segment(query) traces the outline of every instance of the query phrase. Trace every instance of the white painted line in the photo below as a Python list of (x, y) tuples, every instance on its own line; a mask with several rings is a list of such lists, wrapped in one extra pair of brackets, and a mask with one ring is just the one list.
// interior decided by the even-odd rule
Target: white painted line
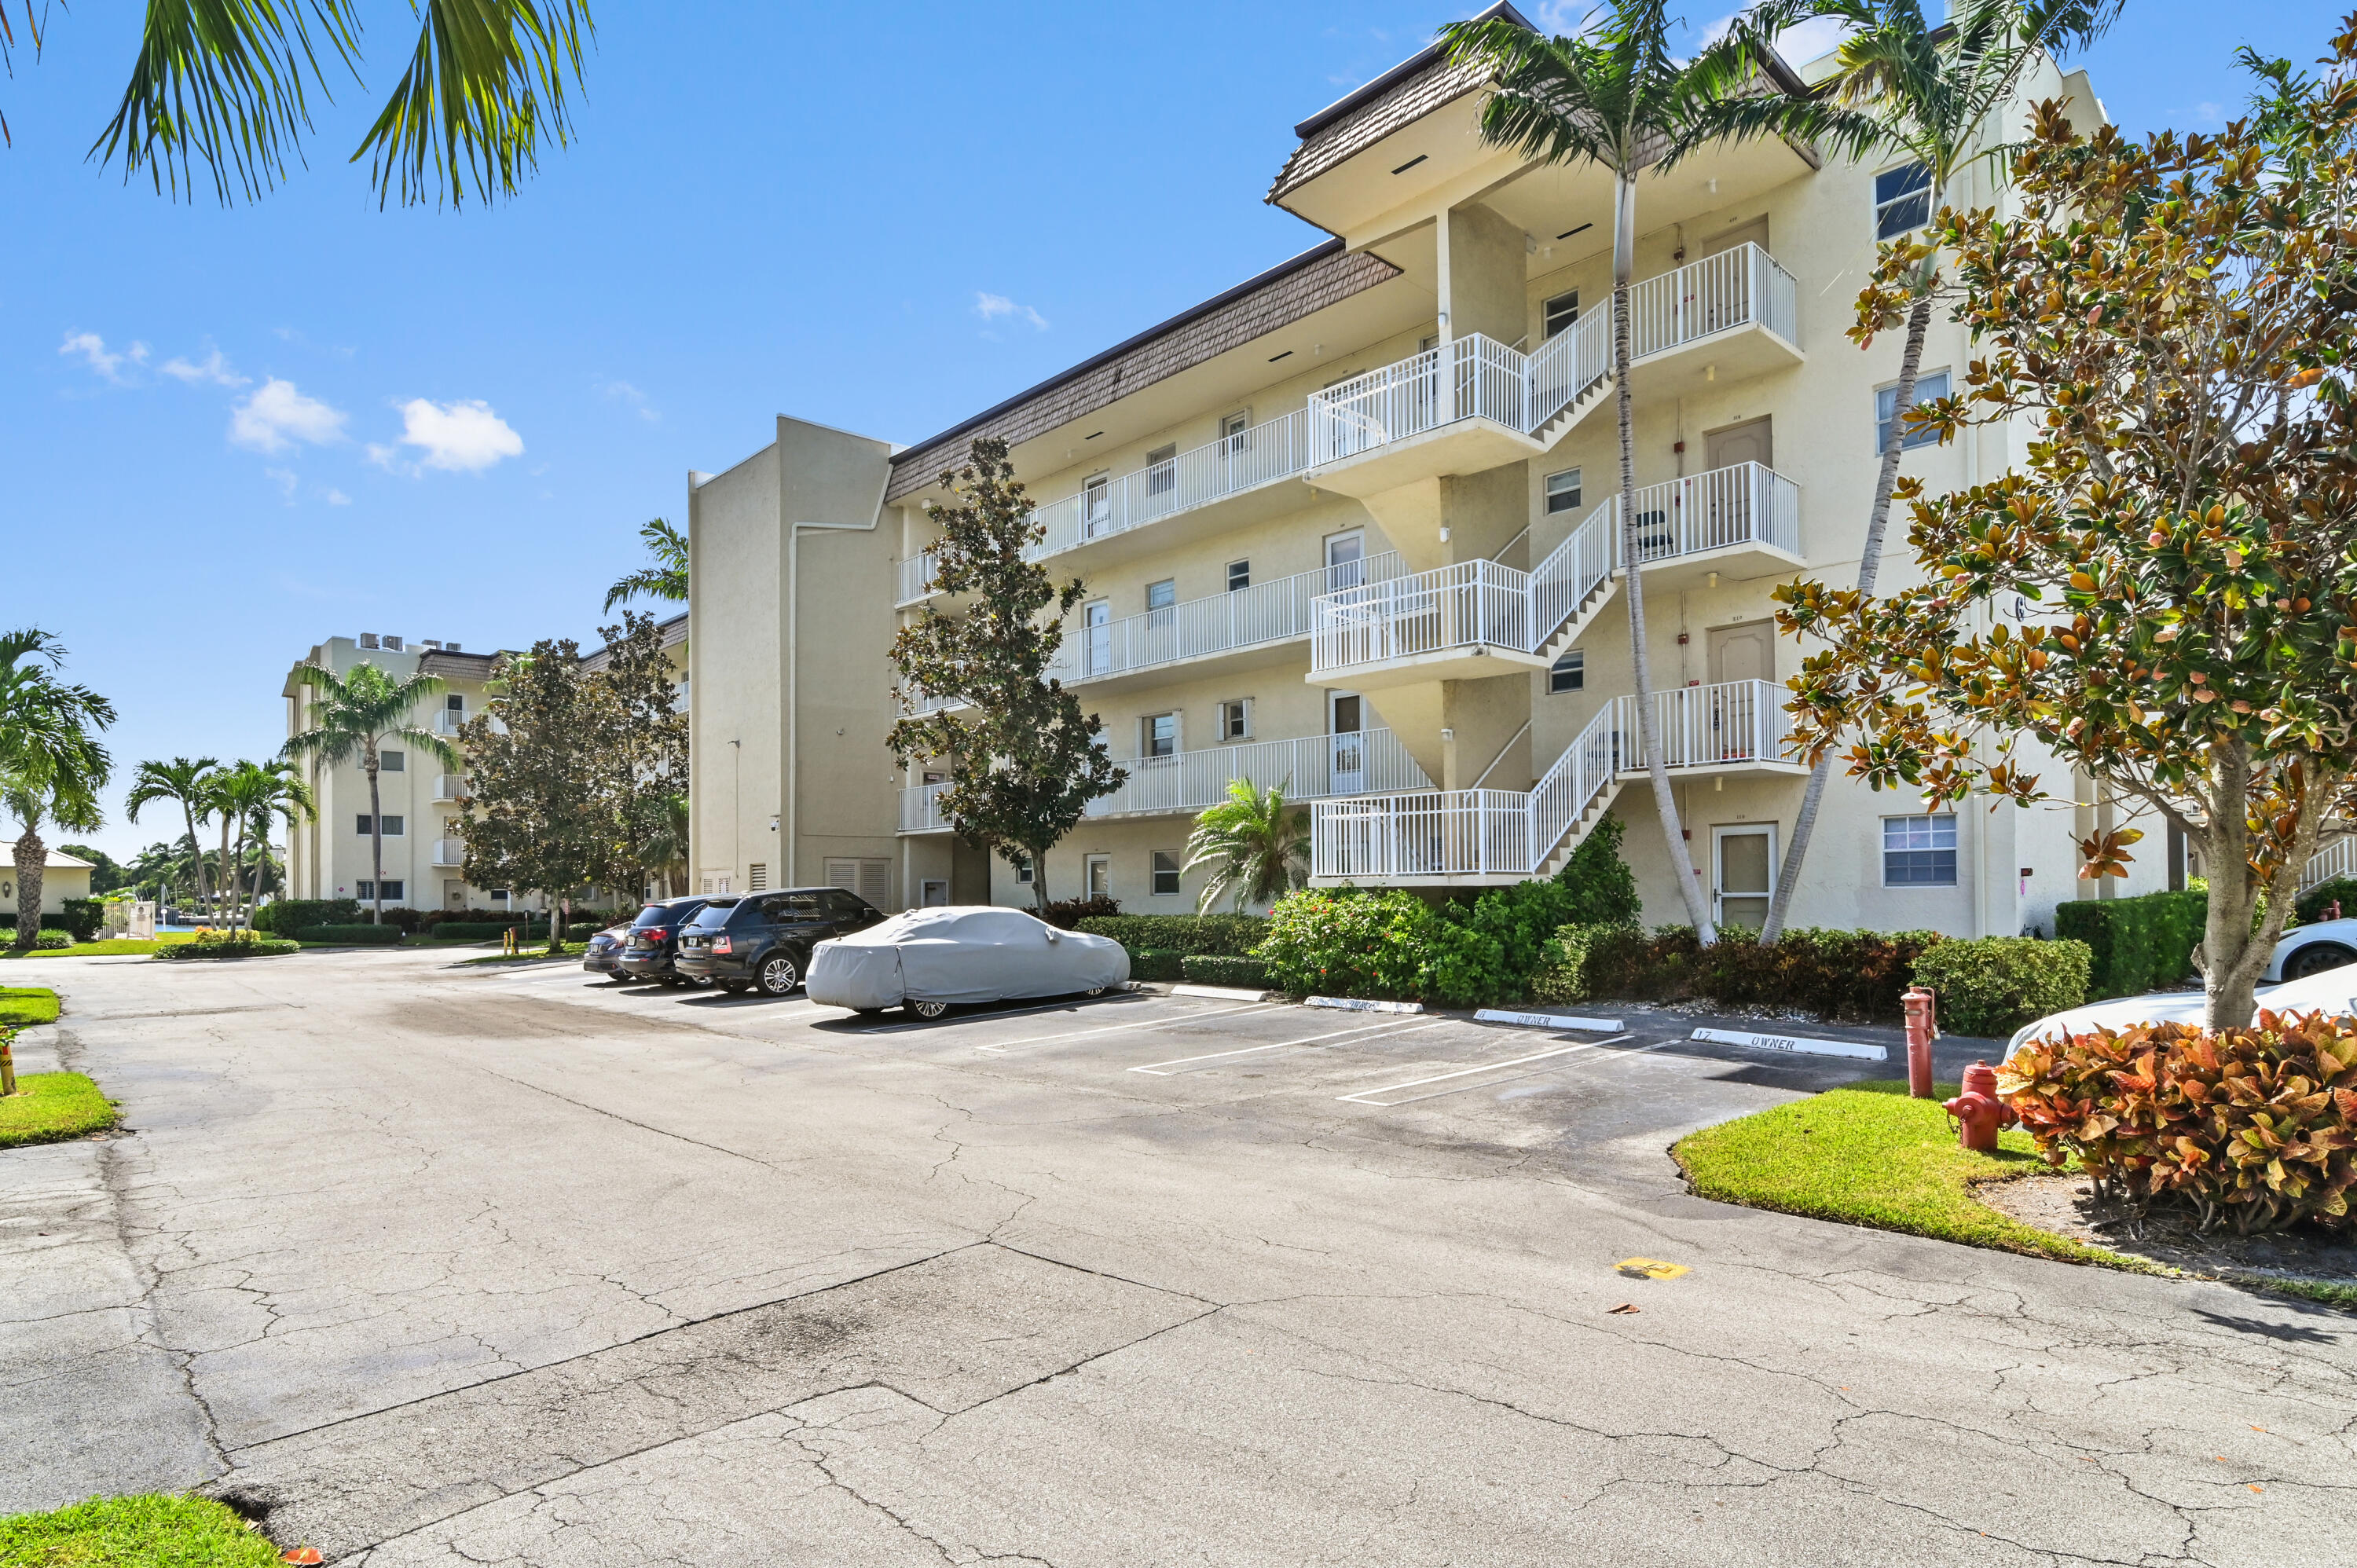
[[(1398, 1100), (1380, 1102), (1362, 1101), (1358, 1102), (1378, 1108), (1391, 1108), (1469, 1090), (1494, 1088), (1529, 1075), (1523, 1072), (1513, 1072), (1500, 1079), (1455, 1082), (1422, 1094), (1411, 1094)], [(1578, 1062), (1567, 1061), (1558, 1064), (1566, 1068), (1579, 1068), (1608, 1060), (1618, 1061), (1660, 1050), (1670, 1044), (1684, 1043), (1674, 1037), (1645, 1046), (1592, 1055)], [(1533, 1068), (1532, 1072), (1549, 1070), (1544, 1068)]]
[(1792, 1036), (1704, 1027), (1693, 1030), (1692, 1040), (1762, 1049), (1830, 1056), (1874, 1061), (1888, 1060), (1888, 1052), (1884, 1047), (1806, 1036)]
[[(1114, 995), (1130, 994), (1125, 991), (1096, 998), (1070, 998), (973, 1016), (979, 1021), (1013, 1017), (1050, 1011), (1078, 1011), (1107, 1004)], [(942, 1020), (931, 1020), (864, 1027), (855, 1031), (864, 1035), (899, 1032), (920, 1028), (940, 1028)]]
[(1382, 1106), (1384, 1102), (1369, 1100), (1368, 1096), (1389, 1093), (1430, 1083), (1479, 1074), (1575, 1053), (1592, 1050), (1615, 1040), (1577, 1042), (1511, 1060), (1480, 1065), (1337, 1097), (1339, 1101)]
[(1154, 1030), (1193, 1025), (1211, 1018), (1275, 1010), (1265, 1004), (1246, 1004), (1233, 1007), (1191, 1012), (1178, 1017), (1132, 1021), (1115, 1025), (1074, 1030), (1047, 1036), (976, 1047), (977, 1050), (1000, 1054), (1009, 1049), (1125, 1031), (1150, 1032)]
[(1425, 1010), (1421, 1003), (1366, 999), (1329, 997), (1312, 995), (1306, 999), (1306, 1006), (1394, 1014), (1420, 1014)]
[(1626, 1026), (1623, 1019), (1608, 1019), (1483, 1009), (1476, 1012), (1476, 1021), (1553, 1029), (1608, 1033), (1619, 1032)]
[(1186, 983), (1174, 985), (1169, 994), (1176, 996), (1248, 1002), (1263, 1002), (1269, 998), (1270, 993), (1262, 990)]
[(1396, 1035), (1405, 1035), (1440, 1026), (1449, 1021), (1442, 1019), (1401, 1028), (1394, 1023), (1377, 1024), (1295, 1039), (1132, 1067), (1126, 1070), (1158, 1076), (1171, 1076), (1165, 1069), (1193, 1063), (1224, 1058), (1311, 1044), (1387, 1029), (1394, 1030)]

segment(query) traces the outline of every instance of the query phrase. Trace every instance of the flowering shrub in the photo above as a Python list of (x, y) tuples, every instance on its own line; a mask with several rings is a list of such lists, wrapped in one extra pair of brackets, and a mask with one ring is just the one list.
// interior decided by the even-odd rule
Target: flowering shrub
[(2077, 1156), (2102, 1195), (2137, 1204), (2174, 1197), (2195, 1207), (2205, 1231), (2223, 1221), (2242, 1234), (2309, 1220), (2337, 1228), (2348, 1222), (2350, 1187), (2357, 1181), (2357, 1023), (2319, 1013), (2305, 1015), (2261, 1011), (2255, 1027), (2210, 1030), (2178, 1022), (2139, 1026), (2116, 1034), (2107, 1029), (2026, 1044), (1998, 1071), (1998, 1090), (2051, 1165)]

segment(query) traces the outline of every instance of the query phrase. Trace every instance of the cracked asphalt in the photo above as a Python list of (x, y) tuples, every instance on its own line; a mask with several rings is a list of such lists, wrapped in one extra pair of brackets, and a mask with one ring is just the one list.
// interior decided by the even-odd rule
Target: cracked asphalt
[[(10, 980), (63, 991), (68, 1016), (19, 1046), (21, 1065), (89, 1070), (125, 1106), (127, 1130), (108, 1139), (0, 1154), (0, 1513), (117, 1491), (199, 1487), (263, 1517), (274, 1539), (373, 1568), (735, 1561), (788, 1564), (1688, 1564), (2357, 1563), (2357, 1317), (2221, 1285), (2121, 1275), (1718, 1206), (1685, 1195), (1665, 1147), (1682, 1132), (1883, 1067), (1693, 1045), (1690, 1018), (1632, 1015), (1625, 1039), (1140, 994), (909, 1024), (813, 1006), (613, 987), (572, 967), (455, 971), (434, 954), (380, 950), (182, 968), (133, 960), (21, 961)], [(1618, 1274), (1631, 1256), (1684, 1264), (1669, 1281)]]

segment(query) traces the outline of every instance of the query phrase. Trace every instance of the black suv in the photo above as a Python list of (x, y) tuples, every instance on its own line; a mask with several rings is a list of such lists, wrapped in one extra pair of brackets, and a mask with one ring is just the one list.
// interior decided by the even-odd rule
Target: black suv
[(785, 996), (800, 984), (809, 967), (811, 950), (817, 942), (872, 926), (885, 918), (881, 912), (854, 894), (834, 887), (787, 889), (709, 900), (680, 934), (676, 968), (682, 975), (716, 983), (728, 991), (740, 993), (756, 987), (769, 996)]
[(636, 980), (657, 980), (666, 984), (709, 983), (677, 973), (674, 963), (682, 929), (713, 899), (688, 896), (651, 904), (639, 913), (618, 957), (620, 973)]

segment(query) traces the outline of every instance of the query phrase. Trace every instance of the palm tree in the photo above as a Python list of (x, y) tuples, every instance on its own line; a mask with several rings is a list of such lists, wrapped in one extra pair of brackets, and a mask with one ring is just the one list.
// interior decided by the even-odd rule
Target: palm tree
[[(1773, 104), (1781, 92), (1745, 92), (1757, 83), (1760, 65), (1750, 36), (1732, 31), (1684, 62), (1674, 57), (1663, 0), (1615, 0), (1601, 26), (1576, 36), (1551, 38), (1504, 17), (1453, 24), (1441, 33), (1452, 61), (1477, 63), (1488, 69), (1493, 82), (1479, 120), (1480, 139), (1545, 165), (1595, 163), (1614, 178), (1612, 360), (1619, 428), (1621, 526), (1639, 738), (1673, 867), (1690, 868), (1691, 862), (1657, 731), (1645, 627), (1634, 461), (1630, 313), (1638, 175), (1648, 166), (1665, 170), (1702, 146), (1768, 133), (1779, 127), (1757, 109), (1738, 117), (1737, 107), (1753, 102)], [(1683, 874), (1675, 879), (1691, 923), (1706, 945), (1716, 936), (1697, 878)]]
[(316, 814), (313, 793), (289, 761), (275, 759), (264, 765), (243, 760), (221, 779), (220, 801), (225, 824), (233, 819), (237, 828), (236, 847), (222, 862), (237, 880), (231, 889), (233, 905), (232, 921), (250, 927), (262, 890), (261, 866), (256, 867), (252, 899), (243, 901), (242, 913), (236, 912), (235, 904), (243, 897), (242, 876), (252, 860), (250, 845), (259, 845), (266, 863), (272, 815), (283, 816), (291, 829), (300, 820)]
[[(129, 80), (114, 116), (90, 151), (105, 163), (121, 151), (125, 181), (145, 167), (157, 191), (195, 192), (191, 156), (206, 162), (219, 200), (254, 199), (280, 180), (311, 127), (308, 91), (331, 99), (327, 65), (339, 65), (359, 81), (361, 26), (357, 0), (148, 0)], [(469, 184), (483, 202), (515, 193), (522, 177), (535, 167), (543, 134), (563, 147), (572, 139), (565, 89), (581, 81), (584, 38), (595, 36), (587, 0), (433, 0), (412, 8), (422, 15), (421, 31), (392, 92), (349, 161), (369, 160), (379, 201), (462, 203)], [(47, 0), (22, 0), (21, 8), (36, 59), (42, 45)], [(7, 0), (0, 0), (0, 69), (13, 69)]]
[(1199, 914), (1229, 894), (1238, 913), (1251, 904), (1267, 905), (1305, 883), (1312, 847), (1305, 812), (1286, 805), (1285, 792), (1290, 788), (1290, 779), (1264, 791), (1243, 779), (1230, 780), (1227, 800), (1202, 811), (1188, 843), (1184, 872), (1209, 866), (1211, 874), (1198, 897)]
[(317, 765), (336, 766), (358, 758), (368, 782), (371, 846), (371, 921), (382, 923), (382, 837), (379, 784), (382, 747), (386, 741), (397, 741), (436, 760), (455, 773), (462, 767), (455, 746), (412, 720), (417, 703), (444, 691), (444, 681), (420, 672), (398, 681), (371, 662), (361, 662), (342, 678), (319, 664), (298, 665), (293, 678), (311, 693), (308, 706), (313, 726), (287, 740), (281, 756), (309, 758)]
[(29, 950), (38, 934), (47, 847), (38, 831), (44, 818), (63, 828), (95, 832), (102, 823), (96, 799), (111, 774), (111, 757), (97, 736), (115, 721), (113, 705), (90, 689), (58, 679), (66, 651), (54, 637), (35, 628), (0, 634), (0, 805), (24, 827), (13, 848), (18, 906), (15, 946)]
[(689, 802), (684, 795), (672, 795), (663, 803), (661, 823), (641, 851), (649, 866), (659, 869), (663, 881), (665, 897), (672, 897), (684, 885), (691, 849)]
[[(1912, 158), (1929, 176), (1922, 212), (1927, 221), (1943, 210), (1952, 181), (1972, 163), (1984, 160), (2001, 176), (2007, 146), (1990, 142), (1991, 123), (2017, 100), (2025, 75), (2043, 59), (2057, 59), (2098, 38), (2117, 16), (2124, 0), (1956, 0), (1943, 23), (1928, 23), (1918, 0), (1770, 0), (1738, 21), (1730, 38), (1746, 51), (1764, 50), (1781, 30), (1811, 18), (1836, 18), (1855, 28), (1835, 51), (1835, 70), (1806, 102), (1735, 102), (1732, 113), (1774, 130), (1806, 136), (1835, 156), (1858, 161), (1898, 155)], [(1890, 438), (1881, 457), (1858, 568), (1857, 592), (1871, 596), (1876, 586), (1909, 410), (1913, 408), (1923, 348), (1940, 290), (1939, 252), (1910, 236), (1889, 241), (1921, 252), (1894, 399)], [(1760, 940), (1779, 940), (1810, 843), (1834, 758), (1829, 751), (1812, 769)]]
[[(219, 766), (218, 759), (208, 757), (196, 759), (175, 757), (169, 763), (148, 759), (139, 764), (124, 803), (128, 820), (135, 823), (143, 808), (165, 800), (180, 805), (189, 843), (195, 843), (198, 822), (208, 820), (212, 811), (213, 788), (212, 774)], [(201, 908), (207, 895), (199, 859), (197, 871), (196, 898)]]
[(641, 595), (683, 604), (688, 598), (689, 542), (685, 536), (662, 518), (650, 520), (640, 531), (655, 564), (624, 575), (609, 588), (603, 607), (608, 613), (630, 598)]

